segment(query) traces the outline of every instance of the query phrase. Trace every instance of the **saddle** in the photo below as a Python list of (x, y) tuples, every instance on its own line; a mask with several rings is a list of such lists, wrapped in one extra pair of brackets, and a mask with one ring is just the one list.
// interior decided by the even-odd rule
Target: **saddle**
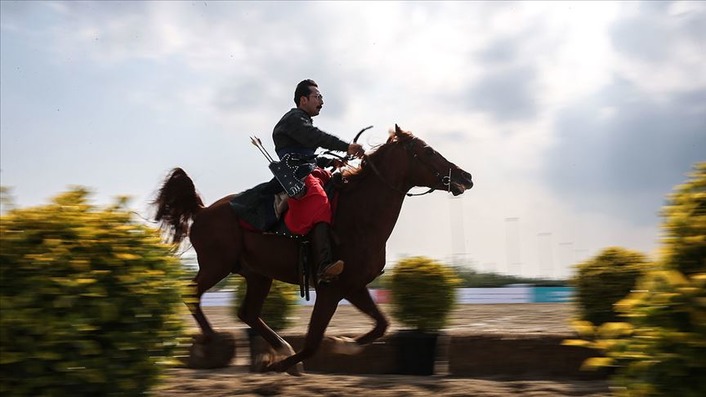
[(274, 233), (294, 238), (301, 238), (302, 236), (291, 233), (285, 225), (283, 216), (288, 206), (287, 194), (274, 177), (271, 181), (265, 182), (238, 194), (230, 201), (231, 208), (233, 209), (240, 220), (241, 226), (245, 227), (247, 230), (265, 233)]
[[(241, 225), (250, 231), (259, 232), (266, 234), (275, 234), (297, 239), (305, 238), (305, 236), (293, 233), (287, 227), (284, 221), (284, 215), (288, 209), (288, 203), (289, 197), (275, 177), (269, 181), (257, 185), (234, 196), (229, 204), (241, 221)], [(335, 203), (337, 188), (342, 182), (342, 175), (338, 172), (333, 174), (324, 187), (330, 203)], [(333, 211), (336, 206), (332, 206)]]

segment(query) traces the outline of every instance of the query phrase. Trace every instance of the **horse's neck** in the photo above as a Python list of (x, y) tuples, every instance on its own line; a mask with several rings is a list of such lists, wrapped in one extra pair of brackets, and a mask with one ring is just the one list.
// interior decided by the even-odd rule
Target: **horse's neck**
[(395, 190), (376, 176), (371, 174), (363, 181), (340, 197), (342, 207), (338, 207), (344, 211), (350, 211), (356, 215), (347, 219), (351, 225), (345, 226), (364, 231), (367, 234), (374, 234), (384, 244), (391, 234), (398, 219), (405, 196), (400, 192)]

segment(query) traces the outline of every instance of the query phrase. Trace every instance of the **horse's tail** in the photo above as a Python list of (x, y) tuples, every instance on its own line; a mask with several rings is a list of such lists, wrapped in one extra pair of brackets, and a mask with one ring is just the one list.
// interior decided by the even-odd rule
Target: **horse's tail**
[(174, 168), (167, 177), (156, 198), (152, 203), (157, 209), (155, 217), (155, 221), (159, 222), (161, 230), (171, 237), (173, 243), (179, 243), (187, 236), (189, 228), (189, 223), (192, 219), (200, 210), (204, 208), (203, 201), (196, 191), (193, 182), (183, 169), (179, 168)]

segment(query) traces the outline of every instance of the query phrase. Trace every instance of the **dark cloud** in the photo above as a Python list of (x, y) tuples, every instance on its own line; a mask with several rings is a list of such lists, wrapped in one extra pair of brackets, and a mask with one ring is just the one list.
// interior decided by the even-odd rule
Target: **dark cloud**
[[(555, 126), (558, 142), (548, 154), (546, 168), (552, 187), (576, 207), (626, 217), (636, 224), (648, 224), (654, 222), (667, 196), (675, 186), (683, 182), (695, 163), (706, 159), (706, 89), (695, 89), (654, 96), (641, 92), (636, 86), (617, 76), (613, 83), (594, 95), (568, 107), (558, 117)], [(706, 7), (669, 15), (670, 3), (646, 2), (639, 5), (639, 12), (629, 17), (618, 19), (611, 27), (609, 33), (612, 44), (617, 53), (628, 59), (655, 65), (678, 62), (677, 50), (685, 45), (698, 49), (706, 45), (706, 27), (703, 23)]]
[(561, 113), (555, 124), (557, 143), (547, 154), (545, 168), (550, 184), (560, 196), (578, 208), (600, 211), (627, 218), (636, 224), (649, 224), (653, 222), (668, 193), (678, 184), (682, 183), (695, 163), (706, 159), (706, 92), (702, 90), (684, 92), (673, 95), (667, 100), (654, 100), (647, 97), (627, 81), (618, 80), (593, 96), (571, 106)]
[(538, 105), (535, 100), (535, 81), (537, 73), (533, 67), (523, 66), (519, 66), (490, 71), (479, 79), (466, 93), (465, 104), (468, 109), (475, 111), (487, 112), (498, 121), (514, 121), (531, 119), (536, 115)]
[(672, 49), (667, 45), (665, 27), (658, 24), (650, 23), (648, 19), (644, 18), (632, 18), (615, 25), (611, 30), (611, 34), (612, 44), (616, 50), (622, 54), (648, 61), (658, 61), (667, 57)]
[(687, 14), (679, 18), (685, 19), (680, 26), (680, 31), (685, 34), (685, 36), (693, 40), (702, 44), (703, 49), (703, 45), (706, 40), (706, 23), (703, 22), (706, 20), (706, 7), (703, 7), (697, 10), (686, 13)]
[(671, 57), (676, 56), (675, 51), (679, 48), (678, 44), (685, 41), (695, 44), (703, 49), (706, 44), (706, 25), (704, 21), (706, 17), (706, 7), (671, 16), (667, 15), (669, 2), (647, 2), (640, 4), (640, 12), (630, 17), (619, 19), (612, 25), (609, 33), (613, 47), (620, 53), (627, 56), (650, 62), (668, 61)]
[(489, 45), (478, 53), (477, 58), (480, 62), (489, 66), (496, 64), (506, 64), (516, 60), (518, 55), (518, 49), (519, 41), (515, 38), (501, 38), (494, 41)]
[(538, 106), (535, 100), (535, 93), (537, 74), (537, 68), (525, 57), (521, 53), (521, 49), (535, 45), (530, 37), (536, 37), (541, 36), (541, 27), (531, 22), (521, 33), (509, 36), (500, 36), (490, 41), (484, 48), (473, 54), (474, 61), (480, 64), (486, 72), (465, 91), (465, 96), (462, 100), (467, 110), (487, 112), (497, 121), (521, 121), (533, 118), (537, 114)]
[(0, 4), (0, 21), (4, 22), (24, 22), (31, 18), (33, 11), (42, 6), (39, 2), (31, 2), (9, 1), (2, 1)]

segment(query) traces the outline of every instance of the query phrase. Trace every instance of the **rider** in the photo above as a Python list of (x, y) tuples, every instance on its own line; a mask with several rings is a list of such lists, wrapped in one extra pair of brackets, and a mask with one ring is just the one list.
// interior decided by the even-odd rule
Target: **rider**
[(291, 232), (303, 235), (310, 233), (315, 258), (318, 269), (319, 280), (327, 281), (337, 276), (343, 271), (344, 265), (342, 260), (333, 261), (330, 237), (330, 224), (332, 219), (331, 206), (324, 189), (323, 185), (330, 175), (324, 170), (318, 168), (315, 152), (318, 148), (340, 151), (345, 151), (350, 155), (361, 157), (364, 153), (362, 146), (356, 143), (348, 143), (313, 126), (312, 118), (320, 113), (324, 102), (317, 85), (313, 80), (308, 79), (300, 82), (295, 89), (294, 100), (296, 107), (288, 111), (273, 128), (273, 139), (277, 155), (283, 160), (286, 155), (297, 160), (302, 166), (298, 167), (297, 177), (302, 178), (306, 188), (302, 194), (289, 199), (289, 210), (285, 216), (285, 223)]

